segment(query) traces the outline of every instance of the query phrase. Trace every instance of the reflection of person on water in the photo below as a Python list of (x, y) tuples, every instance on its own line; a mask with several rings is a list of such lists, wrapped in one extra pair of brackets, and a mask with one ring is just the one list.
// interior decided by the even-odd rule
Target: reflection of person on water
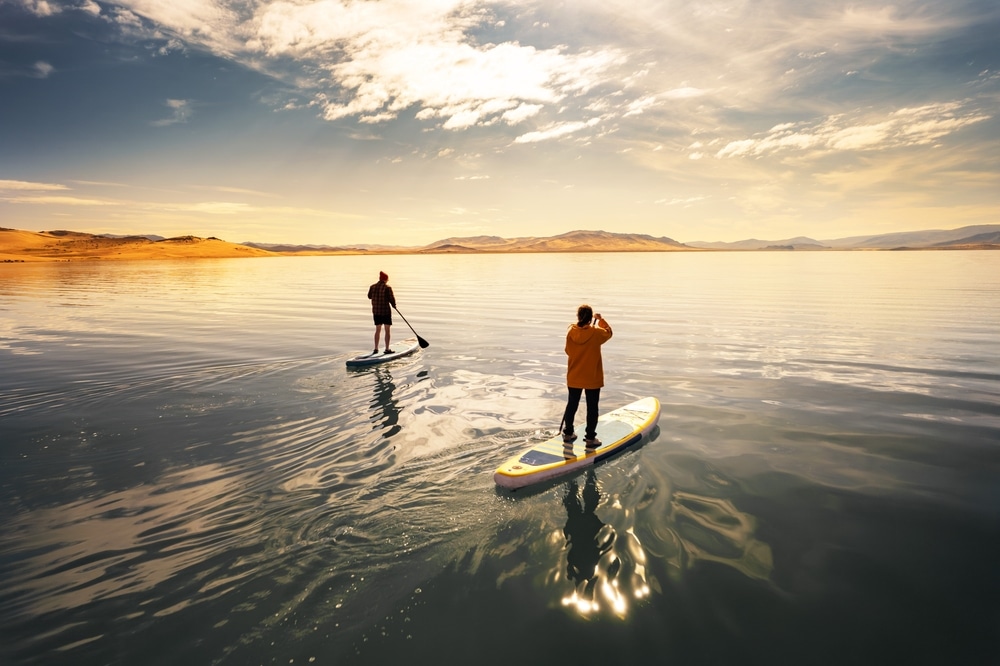
[(372, 311), (375, 328), (373, 354), (378, 352), (381, 331), (384, 325), (385, 333), (385, 346), (384, 353), (392, 353), (390, 346), (390, 331), (392, 323), (392, 314), (391, 307), (395, 307), (396, 303), (392, 288), (387, 284), (388, 276), (385, 272), (379, 272), (379, 282), (372, 284), (369, 288), (367, 297), (371, 300)]
[(585, 442), (586, 448), (591, 449), (599, 447), (601, 443), (596, 436), (598, 417), (600, 391), (604, 384), (604, 379), (601, 346), (611, 338), (613, 334), (610, 326), (599, 314), (595, 314), (589, 305), (584, 304), (579, 307), (577, 313), (578, 323), (570, 326), (566, 336), (565, 351), (568, 357), (567, 379), (568, 399), (561, 427), (564, 443), (572, 443), (576, 438), (574, 431), (574, 421), (582, 393), (586, 392), (586, 419)]
[(579, 583), (595, 580), (597, 566), (602, 556), (610, 550), (614, 540), (610, 538), (603, 544), (599, 543), (598, 538), (604, 524), (595, 514), (600, 498), (595, 472), (589, 469), (582, 494), (582, 502), (575, 479), (568, 482), (568, 487), (564, 502), (568, 517), (563, 531), (569, 547), (567, 558), (567, 573), (569, 578)]
[(377, 368), (374, 373), (376, 382), (374, 390), (374, 398), (371, 403), (372, 407), (382, 410), (380, 422), (383, 430), (383, 437), (388, 438), (400, 431), (398, 403), (393, 394), (396, 387), (388, 370), (384, 368)]

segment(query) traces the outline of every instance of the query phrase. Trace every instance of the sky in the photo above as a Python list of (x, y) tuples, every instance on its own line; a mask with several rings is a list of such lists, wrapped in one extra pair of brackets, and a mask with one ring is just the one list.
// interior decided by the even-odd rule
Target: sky
[(536, 0), (0, 0), (0, 226), (35, 231), (61, 229), (99, 233), (215, 236), (232, 242), (421, 245), (447, 238), (470, 236), (550, 236), (581, 229), (666, 236), (679, 241), (841, 237), (1000, 223), (1000, 3), (995, 0), (878, 1), (870, 0)]

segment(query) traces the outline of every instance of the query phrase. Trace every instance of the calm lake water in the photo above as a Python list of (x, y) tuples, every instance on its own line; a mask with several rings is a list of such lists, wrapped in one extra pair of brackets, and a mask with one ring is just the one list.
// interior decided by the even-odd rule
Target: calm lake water
[[(346, 257), (0, 265), (0, 664), (551, 664), (997, 664), (1000, 652), (1000, 252), (827, 252)], [(658, 430), (638, 447), (583, 474), (527, 492), (499, 492), (491, 479), (496, 465), (529, 443), (554, 434), (565, 402), (563, 335), (580, 302), (589, 302), (613, 324), (616, 337), (605, 346), (606, 410), (651, 394), (664, 405)], [(372, 347), (367, 291), (380, 269), (389, 272), (401, 312), (431, 347), (387, 366), (349, 372), (344, 360)], [(394, 340), (413, 336), (397, 315)]]

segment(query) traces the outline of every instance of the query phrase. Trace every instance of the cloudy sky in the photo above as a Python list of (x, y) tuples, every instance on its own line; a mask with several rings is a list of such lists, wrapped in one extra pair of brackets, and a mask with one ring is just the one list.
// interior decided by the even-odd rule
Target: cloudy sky
[(642, 233), (684, 241), (839, 237), (904, 230), (952, 228), (1000, 221), (1000, 7), (996, 0), (568, 0), (0, 0), (0, 225), (21, 229), (215, 236), (231, 241), (422, 244), (457, 235), (537, 236), (586, 229)]

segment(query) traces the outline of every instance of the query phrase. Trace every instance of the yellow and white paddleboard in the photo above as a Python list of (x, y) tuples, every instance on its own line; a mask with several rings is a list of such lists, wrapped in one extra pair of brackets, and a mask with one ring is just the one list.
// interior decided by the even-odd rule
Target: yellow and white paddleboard
[(597, 438), (602, 441), (602, 445), (594, 449), (586, 449), (582, 437), (572, 444), (564, 444), (561, 434), (532, 446), (527, 450), (509, 459), (496, 470), (494, 477), (496, 484), (504, 488), (515, 489), (538, 483), (579, 470), (620, 452), (638, 442), (656, 426), (660, 412), (660, 403), (655, 397), (646, 397), (602, 415), (598, 419)]

